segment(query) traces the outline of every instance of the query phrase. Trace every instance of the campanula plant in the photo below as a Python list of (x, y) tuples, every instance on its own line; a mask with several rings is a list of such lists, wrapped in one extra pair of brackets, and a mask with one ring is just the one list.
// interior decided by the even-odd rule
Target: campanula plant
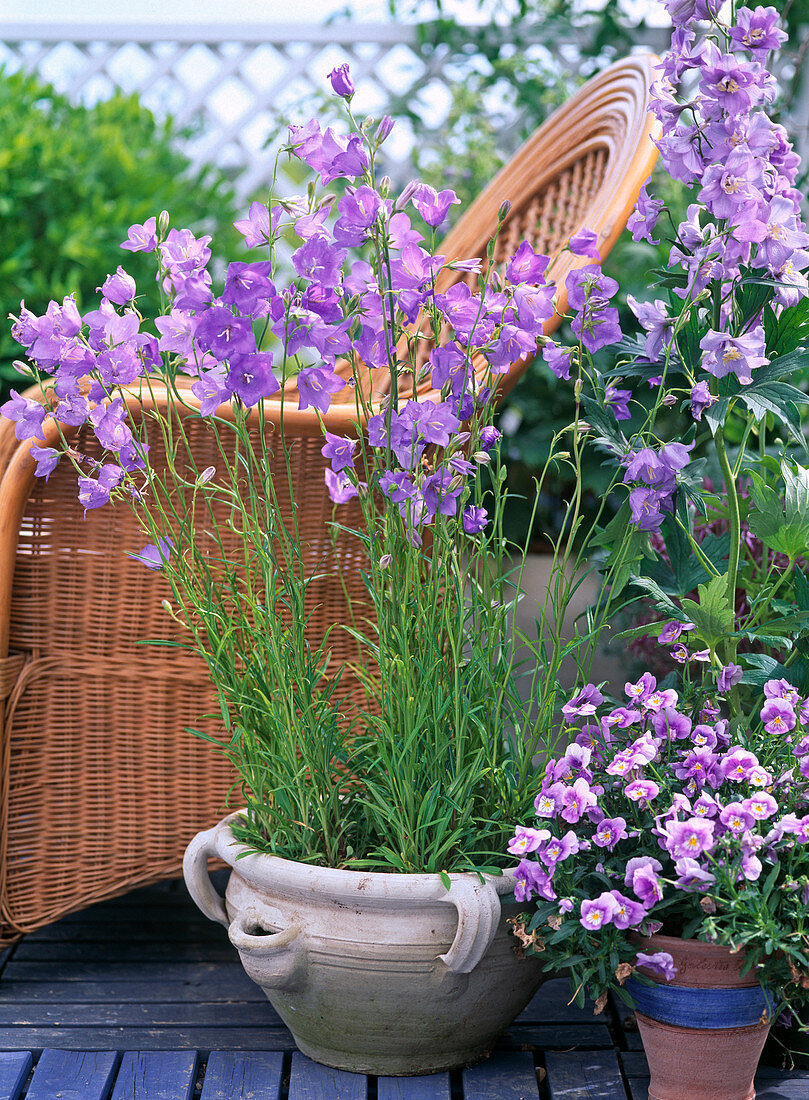
[[(534, 670), (529, 707), (518, 692), (507, 618), (514, 598), (502, 528), (504, 474), (493, 420), (498, 379), (535, 344), (554, 307), (555, 288), (544, 280), (548, 261), (525, 242), (498, 272), (478, 258), (449, 260), (435, 253), (435, 237), (456, 195), (414, 182), (396, 197), (376, 175), (375, 160), (394, 123), (353, 118), (351, 71), (343, 65), (330, 78), (346, 112), (346, 129), (322, 128), (316, 120), (290, 128), (287, 152), (308, 167), (313, 177), (304, 197), (255, 202), (236, 228), (263, 259), (229, 263), (221, 285), (209, 272), (211, 238), (171, 227), (166, 213), (131, 228), (123, 250), (153, 255), (165, 306), (152, 331), (137, 309), (137, 287), (123, 265), (102, 282), (100, 304), (82, 315), (70, 296), (37, 317), (23, 306), (12, 329), (41, 388), (36, 397), (14, 393), (1, 412), (16, 422), (17, 437), (44, 442), (43, 426), (59, 424), (59, 445), (31, 445), (39, 476), (48, 478), (58, 463), (73, 463), (82, 507), (131, 506), (141, 521), (147, 545), (122, 548), (144, 568), (162, 570), (172, 591), (165, 607), (209, 669), (248, 811), (233, 832), (257, 850), (332, 867), (442, 872), (504, 866), (511, 823), (532, 807), (534, 756), (546, 747), (561, 660), (581, 643), (565, 646), (547, 629), (543, 641), (546, 662)], [(333, 501), (332, 535), (349, 532), (365, 583), (365, 601), (323, 638), (312, 638), (313, 584), (324, 567), (309, 549), (297, 521), (313, 490), (297, 478), (293, 420), (305, 413), (319, 431), (324, 470), (314, 491)], [(222, 460), (201, 470), (186, 430), (189, 417), (203, 418)], [(563, 567), (571, 546), (568, 530), (561, 543), (554, 615), (560, 619), (571, 586)], [(78, 449), (64, 433), (83, 426), (96, 437), (99, 458)], [(340, 636), (350, 635), (359, 655), (349, 670), (332, 656)], [(278, 251), (291, 246), (292, 281), (281, 282)], [(351, 429), (336, 431), (330, 408), (349, 408)], [(574, 466), (583, 442), (579, 435), (565, 449)], [(168, 412), (154, 399), (159, 385), (168, 388)], [(592, 246), (587, 236), (569, 245), (580, 254)], [(151, 465), (156, 442), (168, 465)]]

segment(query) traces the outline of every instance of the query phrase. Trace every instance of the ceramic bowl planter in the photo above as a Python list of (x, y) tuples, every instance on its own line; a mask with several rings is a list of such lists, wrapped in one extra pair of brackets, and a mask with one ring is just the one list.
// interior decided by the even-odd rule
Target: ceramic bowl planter
[(642, 942), (645, 952), (665, 951), (672, 955), (677, 972), (670, 983), (640, 966), (639, 971), (653, 980), (652, 986), (631, 978), (626, 985), (636, 1004), (636, 1016), (650, 1070), (649, 1100), (751, 1100), (755, 1095), (753, 1080), (758, 1062), (772, 1022), (772, 1008), (753, 971), (741, 975), (745, 954), (704, 942), (656, 935)]
[[(501, 897), (513, 892), (513, 877), (453, 873), (448, 891), (437, 874), (413, 875), (359, 872), (316, 867), (250, 851), (235, 840), (230, 828), (233, 814), (212, 829), (198, 834), (185, 851), (184, 876), (192, 897), (205, 915), (225, 925), (248, 975), (262, 987), (303, 1053), (319, 1062), (351, 1071), (384, 1075), (420, 1074), (445, 1070), (479, 1060), (490, 1052), (497, 1038), (531, 998), (545, 976), (537, 959), (518, 958), (505, 919), (525, 906), (501, 904)], [(224, 900), (213, 888), (207, 870), (207, 859), (218, 855), (233, 868)]]

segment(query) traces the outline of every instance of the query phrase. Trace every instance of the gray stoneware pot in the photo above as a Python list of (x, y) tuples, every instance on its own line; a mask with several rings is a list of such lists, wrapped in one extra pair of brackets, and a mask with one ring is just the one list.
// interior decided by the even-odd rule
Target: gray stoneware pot
[[(248, 974), (264, 991), (303, 1053), (316, 1061), (350, 1071), (383, 1075), (425, 1074), (468, 1064), (487, 1056), (497, 1038), (533, 996), (545, 977), (537, 959), (519, 958), (505, 919), (525, 908), (513, 903), (501, 905), (501, 896), (512, 893), (515, 881), (509, 873), (480, 880), (474, 873), (453, 873), (448, 891), (437, 874), (412, 875), (328, 869), (252, 852), (234, 839), (230, 826), (235, 814), (192, 839), (184, 858), (184, 877), (191, 895), (204, 914), (225, 926)], [(208, 875), (207, 860), (218, 856), (233, 868), (224, 900), (215, 890)]]

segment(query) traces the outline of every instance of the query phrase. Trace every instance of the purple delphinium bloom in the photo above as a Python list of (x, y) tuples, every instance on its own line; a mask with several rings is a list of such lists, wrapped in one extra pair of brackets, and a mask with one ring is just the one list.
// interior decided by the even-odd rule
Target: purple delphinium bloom
[(741, 666), (731, 663), (722, 667), (719, 674), (717, 682), (717, 687), (720, 694), (726, 694), (730, 689), (741, 681), (742, 675), (742, 670)]
[(575, 255), (590, 258), (600, 262), (601, 258), (597, 245), (598, 241), (598, 236), (596, 232), (588, 228), (584, 227), (569, 238), (568, 245), (569, 250)]
[(586, 899), (582, 901), (580, 923), (589, 930), (597, 931), (604, 925), (610, 923), (616, 911), (617, 905), (616, 900), (610, 892), (604, 892), (595, 899)]
[(550, 832), (546, 829), (539, 829), (517, 826), (514, 835), (509, 842), (507, 849), (509, 854), (523, 856), (535, 851), (539, 848), (542, 843), (550, 837)]
[(781, 734), (786, 733), (795, 728), (797, 719), (793, 707), (784, 699), (770, 698), (763, 706), (760, 713), (766, 731), (771, 734)]
[(44, 441), (45, 437), (42, 428), (46, 415), (46, 410), (37, 402), (28, 398), (21, 397), (19, 393), (12, 389), (10, 399), (0, 406), (0, 414), (8, 419), (16, 422), (15, 429), (15, 435), (18, 440), (23, 440), (33, 437)]
[(672, 341), (674, 321), (668, 314), (666, 303), (661, 300), (656, 300), (652, 303), (638, 301), (633, 295), (627, 294), (627, 303), (647, 334), (644, 349), (645, 358), (651, 363), (659, 363), (663, 349), (668, 346)]
[(462, 513), (462, 523), (464, 531), (469, 535), (473, 535), (478, 534), (485, 529), (489, 515), (484, 507), (470, 506), (464, 509)]
[(645, 240), (654, 245), (659, 244), (659, 240), (652, 239), (652, 237), (658, 217), (664, 205), (663, 200), (650, 199), (647, 190), (651, 177), (649, 178), (640, 191), (635, 208), (627, 222), (627, 227), (630, 231), (634, 241)]
[(116, 304), (123, 306), (132, 300), (136, 293), (136, 285), (134, 279), (119, 265), (116, 273), (108, 276), (99, 289), (104, 297)]
[(355, 87), (350, 74), (349, 63), (344, 63), (330, 71), (329, 78), (333, 91), (339, 96), (349, 99), (354, 95)]
[(299, 395), (299, 408), (303, 410), (311, 406), (318, 409), (322, 414), (327, 411), (331, 402), (331, 395), (340, 392), (346, 385), (345, 380), (332, 371), (322, 368), (313, 367), (302, 369), (296, 377)]
[(128, 238), (121, 245), (122, 249), (134, 252), (147, 252), (154, 251), (157, 247), (156, 224), (156, 217), (149, 217), (144, 224), (134, 224), (129, 227)]
[(636, 956), (636, 966), (650, 970), (656, 975), (662, 977), (667, 981), (672, 981), (677, 971), (671, 953), (663, 952), (648, 953), (638, 952)]
[(40, 477), (44, 476), (46, 482), (58, 463), (60, 455), (56, 449), (47, 447), (39, 447), (32, 445), (29, 449), (29, 454), (35, 459), (36, 465), (35, 476)]
[(787, 34), (778, 27), (779, 13), (774, 7), (758, 7), (752, 10), (743, 7), (736, 10), (736, 25), (730, 28), (729, 34), (736, 47), (750, 50), (762, 62), (769, 51), (780, 47), (788, 38)]
[(141, 563), (151, 570), (158, 570), (169, 561), (174, 545), (173, 540), (169, 538), (158, 537), (157, 544), (147, 544), (138, 554), (127, 554), (131, 559)]
[(700, 342), (700, 346), (704, 353), (702, 363), (704, 369), (719, 379), (734, 372), (743, 384), (751, 384), (753, 370), (768, 363), (769, 359), (762, 354), (764, 350), (764, 330), (760, 327), (753, 331), (734, 337), (727, 333), (709, 331)]

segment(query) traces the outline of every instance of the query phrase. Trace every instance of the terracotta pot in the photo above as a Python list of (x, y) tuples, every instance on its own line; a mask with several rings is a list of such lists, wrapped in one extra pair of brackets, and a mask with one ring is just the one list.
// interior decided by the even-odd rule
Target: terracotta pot
[[(212, 829), (197, 835), (186, 850), (183, 873), (192, 897), (206, 915), (226, 926), (248, 975), (259, 984), (292, 1033), (298, 1048), (315, 1061), (351, 1071), (383, 1075), (425, 1074), (468, 1064), (488, 1055), (500, 1033), (526, 1005), (545, 977), (537, 959), (518, 958), (505, 919), (525, 906), (501, 904), (501, 896), (513, 893), (512, 875), (453, 874), (449, 891), (437, 874), (414, 875), (358, 872), (317, 867), (252, 852), (234, 839), (230, 826), (234, 814)], [(224, 900), (213, 889), (207, 870), (207, 859), (218, 855), (233, 868)]]
[(742, 976), (744, 953), (703, 942), (655, 935), (639, 943), (644, 952), (666, 951), (673, 956), (677, 973), (670, 983), (641, 966), (637, 970), (654, 981), (651, 986), (632, 978), (625, 985), (636, 1004), (636, 1017), (650, 1069), (649, 1100), (751, 1100), (755, 1097), (754, 1076), (772, 1021), (773, 1004), (762, 989), (753, 970)]

